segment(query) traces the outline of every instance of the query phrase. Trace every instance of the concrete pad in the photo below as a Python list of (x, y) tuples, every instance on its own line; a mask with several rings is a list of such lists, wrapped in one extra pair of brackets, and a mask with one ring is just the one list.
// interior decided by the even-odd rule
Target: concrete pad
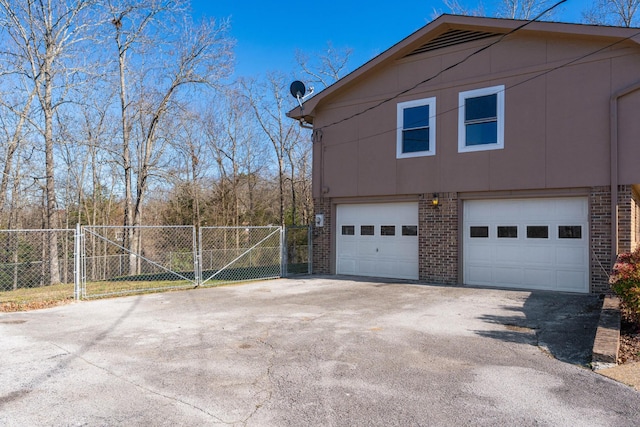
[(597, 371), (598, 373), (630, 386), (634, 388), (635, 390), (640, 391), (640, 362), (634, 362), (603, 369)]
[(0, 425), (217, 425), (278, 426), (323, 425), (512, 425), (633, 426), (640, 417), (640, 393), (583, 367), (589, 362), (600, 308), (597, 296), (420, 285), (405, 282), (333, 277), (309, 277), (258, 282), (242, 285), (84, 302), (30, 313), (0, 313)]
[(597, 370), (615, 366), (617, 362), (620, 339), (620, 326), (621, 322), (620, 303), (618, 297), (606, 296), (603, 301), (602, 307), (593, 348), (592, 363), (592, 369)]

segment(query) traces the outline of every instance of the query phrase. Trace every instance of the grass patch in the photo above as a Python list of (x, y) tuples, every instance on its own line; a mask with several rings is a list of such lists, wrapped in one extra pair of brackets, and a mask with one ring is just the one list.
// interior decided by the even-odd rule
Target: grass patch
[(23, 288), (15, 290), (0, 292), (0, 312), (12, 312), (46, 308), (72, 302), (74, 298), (74, 284), (61, 284), (57, 285), (29, 288)]
[(86, 291), (88, 298), (92, 298), (108, 296), (116, 296), (112, 294), (117, 294), (118, 296), (165, 291), (177, 289), (182, 289), (196, 287), (193, 282), (185, 280), (175, 281), (177, 280), (151, 281), (119, 281), (104, 281), (87, 283), (86, 287)]
[[(29, 288), (0, 292), (0, 312), (11, 312), (24, 311), (47, 308), (70, 303), (74, 301), (74, 284), (61, 284), (57, 285)], [(139, 280), (127, 281), (120, 280), (114, 281), (87, 282), (86, 287), (87, 299), (95, 299), (125, 296), (181, 290), (193, 288), (196, 284), (187, 280), (165, 280), (143, 281)], [(262, 279), (248, 279), (243, 281), (211, 280), (207, 281), (203, 287), (214, 287), (225, 285), (240, 284)]]

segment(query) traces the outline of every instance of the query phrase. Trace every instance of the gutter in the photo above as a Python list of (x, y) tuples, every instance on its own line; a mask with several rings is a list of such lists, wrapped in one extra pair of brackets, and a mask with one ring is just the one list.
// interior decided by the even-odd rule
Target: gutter
[(619, 248), (618, 241), (618, 165), (618, 100), (627, 95), (640, 90), (640, 81), (639, 81), (613, 94), (610, 99), (610, 158), (611, 214), (611, 246), (612, 256), (610, 268), (612, 267), (617, 257)]

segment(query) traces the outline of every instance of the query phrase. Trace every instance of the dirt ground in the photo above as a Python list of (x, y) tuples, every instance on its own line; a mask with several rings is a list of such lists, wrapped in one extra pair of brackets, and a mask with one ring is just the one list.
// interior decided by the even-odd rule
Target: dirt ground
[(620, 347), (618, 357), (618, 363), (620, 364), (640, 362), (640, 324), (632, 321), (631, 317), (626, 309), (622, 307), (621, 312), (622, 316), (621, 329)]

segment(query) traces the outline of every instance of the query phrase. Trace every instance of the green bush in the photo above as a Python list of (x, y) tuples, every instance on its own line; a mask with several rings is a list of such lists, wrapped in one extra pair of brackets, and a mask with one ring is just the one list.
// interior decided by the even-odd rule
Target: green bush
[(610, 277), (610, 284), (612, 289), (620, 298), (632, 317), (635, 323), (640, 323), (640, 247), (632, 252), (619, 255), (613, 269), (613, 273)]

